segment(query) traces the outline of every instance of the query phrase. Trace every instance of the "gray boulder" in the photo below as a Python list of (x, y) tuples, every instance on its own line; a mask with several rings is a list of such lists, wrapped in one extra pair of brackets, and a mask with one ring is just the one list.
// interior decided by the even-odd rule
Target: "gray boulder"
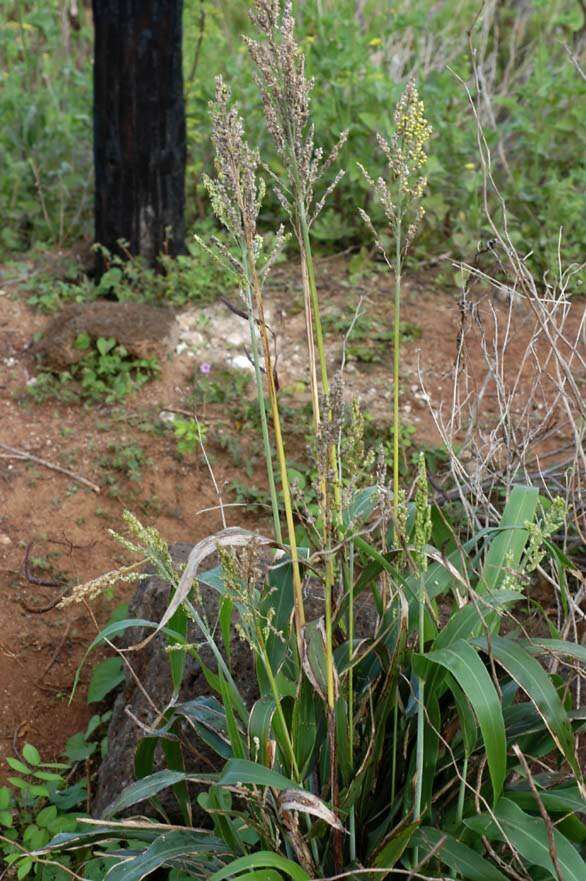
[[(92, 812), (97, 818), (134, 779), (134, 760), (137, 744), (145, 734), (139, 724), (150, 727), (157, 718), (157, 711), (167, 707), (173, 691), (164, 636), (157, 636), (141, 650), (127, 654), (134, 676), (126, 669), (125, 683), (115, 701), (108, 732), (108, 752), (99, 769), (97, 784), (92, 801)], [(161, 620), (169, 602), (169, 584), (152, 573), (139, 584), (129, 608), (129, 617), (155, 621)], [(241, 693), (248, 706), (252, 705), (257, 696), (256, 678), (249, 648), (238, 639), (234, 639), (232, 647), (232, 661)], [(196, 661), (188, 655), (180, 701), (212, 693)], [(211, 588), (201, 587), (202, 603), (209, 621), (214, 623), (217, 613), (217, 595)], [(191, 760), (188, 766), (191, 771), (210, 771), (209, 761), (220, 760), (208, 751), (201, 750), (204, 761)], [(181, 543), (170, 546), (174, 562), (185, 563), (192, 548), (190, 544)], [(122, 647), (137, 643), (147, 636), (147, 632), (134, 628), (117, 643)], [(188, 636), (189, 641), (200, 642), (202, 638), (194, 626)], [(173, 797), (164, 799), (164, 806), (172, 812), (176, 810)], [(164, 767), (162, 757), (157, 755), (157, 768)], [(140, 812), (137, 806), (131, 813)]]
[[(132, 666), (134, 676), (127, 670), (124, 686), (115, 701), (108, 733), (109, 750), (98, 772), (97, 788), (92, 801), (92, 812), (97, 818), (134, 779), (134, 761), (137, 744), (145, 732), (140, 726), (151, 727), (161, 709), (166, 707), (173, 694), (165, 637), (157, 636), (141, 650), (126, 655)], [(152, 574), (139, 584), (129, 609), (129, 616), (158, 622), (162, 619), (169, 602), (169, 584)], [(232, 672), (246, 706), (251, 709), (258, 696), (257, 680), (250, 648), (235, 633), (231, 646)], [(198, 664), (192, 657), (188, 657), (180, 697), (182, 701), (213, 694)], [(183, 753), (190, 772), (210, 772), (210, 764), (219, 769), (223, 761), (193, 736), (193, 732), (186, 730), (187, 740), (197, 746), (198, 754)], [(377, 617), (370, 594), (358, 597), (356, 608), (356, 637), (366, 637), (372, 634)], [(319, 581), (307, 585), (305, 599), (308, 621), (323, 615), (323, 595)], [(211, 588), (201, 585), (201, 601), (208, 621), (213, 624), (217, 620), (218, 594)], [(192, 548), (190, 544), (181, 543), (170, 546), (171, 554), (175, 563), (185, 563)], [(160, 800), (168, 814), (180, 822), (174, 797), (169, 792)], [(120, 640), (120, 647), (138, 643), (149, 634), (134, 629)], [(193, 787), (194, 822), (200, 825), (205, 822), (205, 813), (196, 809), (195, 796), (197, 790)], [(188, 635), (188, 641), (201, 643), (203, 638), (194, 625)], [(201, 654), (205, 663), (215, 670), (217, 665), (205, 649)], [(149, 812), (149, 806), (132, 806), (131, 814)], [(156, 755), (156, 770), (165, 767), (163, 756)], [(217, 562), (211, 557), (206, 568), (210, 568)]]

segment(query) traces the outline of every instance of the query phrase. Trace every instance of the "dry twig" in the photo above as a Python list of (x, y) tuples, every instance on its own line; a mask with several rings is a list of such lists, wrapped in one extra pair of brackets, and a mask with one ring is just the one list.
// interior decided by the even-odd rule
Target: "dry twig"
[(41, 466), (65, 475), (78, 482), (92, 489), (95, 493), (100, 494), (101, 489), (98, 485), (87, 479), (63, 467), (40, 458), (26, 451), (11, 447), (0, 442), (0, 448), (6, 451), (14, 458), (25, 461), (30, 461)]

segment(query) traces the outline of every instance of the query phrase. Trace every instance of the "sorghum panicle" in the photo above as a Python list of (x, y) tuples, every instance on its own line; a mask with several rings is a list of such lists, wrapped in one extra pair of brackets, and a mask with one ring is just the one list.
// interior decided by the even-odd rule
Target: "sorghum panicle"
[(204, 176), (204, 182), (210, 196), (214, 212), (231, 234), (240, 239), (250, 236), (251, 242), (256, 234), (256, 223), (264, 193), (264, 181), (258, 179), (259, 154), (249, 146), (245, 138), (243, 121), (236, 107), (230, 105), (231, 95), (230, 90), (221, 77), (217, 77), (215, 101), (209, 103), (212, 122), (212, 139), (215, 149), (215, 159), (216, 179)]
[[(387, 159), (388, 181), (381, 176), (375, 181), (359, 162), (359, 166), (366, 180), (382, 206), (389, 224), (394, 228), (406, 219), (403, 244), (403, 250), (407, 250), (423, 219), (425, 212), (421, 202), (427, 183), (426, 177), (420, 173), (427, 159), (426, 150), (432, 131), (425, 117), (423, 105), (414, 82), (409, 81), (396, 107), (394, 115), (395, 129), (390, 142), (381, 134), (377, 134), (377, 143)], [(371, 231), (378, 245), (378, 236), (368, 215), (360, 208), (360, 215)]]
[(318, 200), (315, 195), (316, 185), (337, 159), (349, 132), (343, 132), (330, 154), (324, 159), (324, 149), (315, 145), (314, 128), (310, 123), (310, 103), (314, 81), (306, 77), (304, 55), (295, 37), (295, 25), (292, 0), (286, 0), (281, 8), (280, 0), (256, 0), (251, 16), (252, 21), (263, 39), (259, 40), (245, 38), (252, 59), (256, 68), (255, 79), (261, 94), (267, 126), (279, 155), (283, 160), (288, 179), (286, 188), (275, 180), (275, 194), (299, 234), (296, 215), (299, 202), (304, 206), (309, 224), (319, 215), (328, 197), (345, 172), (340, 171)]
[(413, 546), (413, 557), (418, 572), (423, 573), (427, 568), (427, 555), (424, 548), (430, 541), (432, 529), (431, 514), (431, 507), (429, 503), (427, 474), (424, 454), (420, 453), (415, 498), (415, 516)]

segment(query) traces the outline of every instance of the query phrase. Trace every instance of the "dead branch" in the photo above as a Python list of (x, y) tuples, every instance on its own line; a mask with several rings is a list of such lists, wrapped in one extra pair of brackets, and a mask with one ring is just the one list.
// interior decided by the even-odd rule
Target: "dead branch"
[(65, 631), (57, 647), (53, 653), (49, 662), (47, 666), (43, 672), (41, 678), (42, 680), (48, 674), (57, 660), (59, 655), (67, 640), (68, 639), (72, 624), (72, 622), (69, 622)]
[(22, 567), (22, 571), (24, 576), (29, 583), (40, 586), (53, 587), (57, 587), (61, 586), (63, 582), (63, 578), (55, 579), (47, 579), (36, 576), (30, 569), (30, 553), (34, 543), (34, 541), (30, 541), (26, 547)]
[(0, 442), (0, 448), (8, 452), (11, 457), (21, 460), (27, 461), (31, 461), (41, 466), (65, 475), (78, 482), (92, 489), (95, 493), (100, 494), (101, 489), (98, 485), (79, 475), (63, 467), (40, 458), (26, 451), (11, 447)]
[(27, 612), (31, 614), (44, 614), (55, 608), (69, 591), (69, 586), (60, 592), (58, 596), (48, 604), (44, 606), (29, 605), (23, 600), (19, 601), (22, 608)]

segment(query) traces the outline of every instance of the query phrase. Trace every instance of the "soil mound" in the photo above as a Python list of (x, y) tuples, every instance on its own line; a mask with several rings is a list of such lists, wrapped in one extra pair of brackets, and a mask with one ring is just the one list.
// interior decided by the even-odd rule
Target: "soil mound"
[(33, 348), (33, 352), (41, 357), (48, 366), (57, 370), (63, 370), (81, 360), (85, 352), (74, 345), (80, 334), (85, 333), (93, 340), (101, 338), (113, 338), (136, 358), (153, 358), (166, 347), (166, 341), (174, 325), (174, 314), (171, 310), (135, 303), (121, 303), (105, 301), (86, 304), (73, 304), (67, 307), (49, 323), (39, 343)]

